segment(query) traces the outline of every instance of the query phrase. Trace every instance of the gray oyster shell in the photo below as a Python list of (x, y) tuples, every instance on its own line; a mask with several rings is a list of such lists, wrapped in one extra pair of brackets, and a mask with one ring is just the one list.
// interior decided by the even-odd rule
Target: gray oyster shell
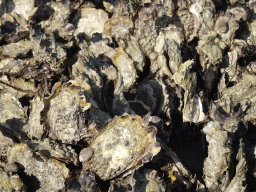
[[(83, 169), (87, 170), (88, 169), (96, 173), (101, 179), (106, 180), (111, 179), (121, 174), (126, 175), (134, 169), (142, 166), (144, 162), (148, 162), (160, 151), (160, 147), (158, 143), (155, 138), (155, 127), (153, 126), (147, 127), (142, 125), (141, 118), (140, 116), (131, 116), (127, 115), (122, 117), (116, 117), (105, 126), (98, 137), (94, 141), (89, 147), (93, 149), (94, 153), (90, 160), (83, 163)], [(116, 138), (113, 142), (110, 138)]]
[(0, 185), (0, 190), (4, 192), (9, 192), (13, 191), (25, 192), (27, 191), (27, 187), (24, 184), (20, 177), (16, 174), (11, 176), (4, 172), (2, 168), (0, 168), (0, 178), (1, 176)]
[(76, 140), (76, 134), (75, 134), (78, 130), (83, 128), (83, 123), (81, 117), (83, 112), (87, 110), (91, 107), (91, 103), (87, 103), (85, 96), (83, 94), (84, 90), (83, 88), (90, 89), (90, 86), (85, 83), (82, 85), (83, 89), (78, 83), (78, 85), (73, 81), (68, 82), (68, 83), (61, 85), (61, 82), (56, 83), (52, 91), (52, 95), (48, 97), (45, 101), (44, 108), (41, 113), (41, 117), (45, 124), (45, 125), (49, 130), (51, 138), (59, 140), (65, 143), (74, 143)]
[(23, 128), (23, 127), (27, 122), (27, 117), (19, 101), (14, 97), (10, 94), (6, 93), (2, 93), (0, 97), (1, 108), (0, 119), (0, 125), (6, 129), (15, 133), (13, 134), (17, 136), (22, 133), (21, 132)]
[(25, 169), (26, 174), (31, 175), (33, 175), (38, 179), (39, 183), (34, 183), (34, 185), (40, 185), (35, 187), (40, 188), (36, 191), (57, 191), (61, 189), (65, 186), (65, 179), (68, 177), (69, 173), (69, 169), (62, 163), (54, 159), (43, 159), (39, 157), (34, 156), (32, 150), (25, 144), (16, 144), (16, 145), (12, 147), (10, 156), (8, 158), (8, 162), (11, 163), (15, 162), (21, 164)]

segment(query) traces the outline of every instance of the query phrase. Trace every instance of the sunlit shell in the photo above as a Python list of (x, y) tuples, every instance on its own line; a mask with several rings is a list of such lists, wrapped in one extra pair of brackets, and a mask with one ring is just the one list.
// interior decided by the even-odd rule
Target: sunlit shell
[(30, 126), (25, 128), (25, 132), (27, 133), (30, 138), (34, 138), (34, 137), (40, 140), (44, 132), (44, 126), (40, 124), (41, 120), (40, 112), (44, 109), (44, 103), (43, 99), (39, 96), (37, 96), (33, 99), (32, 104), (32, 108), (30, 113), (29, 122), (28, 120), (29, 125)]
[(236, 23), (235, 19), (229, 16), (224, 15), (220, 15), (217, 20), (215, 24), (215, 32), (219, 34), (221, 36), (221, 40), (227, 44), (228, 46), (233, 40), (233, 38), (235, 34), (235, 32), (238, 28), (240, 26)]
[(122, 49), (121, 47), (104, 54), (109, 57), (112, 61), (118, 70), (122, 77), (123, 78), (124, 90), (128, 90), (133, 85), (135, 81), (137, 76), (133, 60), (130, 59), (128, 55), (124, 52), (123, 48)]
[[(86, 99), (83, 93), (84, 91), (78, 83), (78, 86), (75, 82), (71, 81), (67, 83), (62, 85), (61, 86), (61, 82), (56, 83), (51, 96), (50, 96), (45, 100), (45, 104), (44, 109), (41, 113), (41, 117), (44, 122), (46, 127), (49, 128), (50, 136), (54, 139), (60, 140), (64, 143), (73, 143), (75, 140), (75, 132), (82, 128), (83, 123), (80, 116), (81, 116), (83, 112), (87, 110), (91, 107), (91, 103), (87, 103)], [(88, 85), (86, 89), (91, 89)]]
[(242, 192), (246, 191), (246, 187), (243, 182), (246, 180), (246, 173), (248, 169), (247, 160), (246, 161), (245, 150), (245, 146), (242, 140), (243, 139), (240, 139), (240, 143), (238, 152), (236, 158), (236, 159), (238, 162), (238, 164), (236, 166), (236, 173), (235, 175), (226, 189), (226, 191)]
[(128, 34), (129, 34), (129, 30), (133, 28), (133, 24), (132, 20), (131, 20), (127, 17), (115, 17), (117, 18), (112, 18), (107, 21), (104, 25), (104, 32), (108, 35), (115, 37), (115, 38), (119, 38), (124, 36)]
[(88, 8), (83, 8), (82, 10), (77, 13), (74, 19), (73, 23), (76, 27), (76, 32), (75, 30), (74, 35), (76, 35), (80, 33), (83, 33), (87, 36), (85, 37), (91, 38), (94, 33), (103, 33), (104, 31), (104, 25), (105, 23), (108, 19), (108, 14), (104, 11), (102, 9)]
[(179, 67), (180, 66), (182, 61), (181, 56), (181, 44), (184, 40), (184, 37), (181, 31), (181, 28), (177, 28), (177, 27), (173, 25), (169, 25), (168, 27), (164, 28), (160, 31), (159, 35), (157, 38), (156, 45), (154, 49), (160, 54), (164, 54), (164, 53), (168, 54), (168, 57), (169, 63), (167, 63), (167, 69), (165, 70), (169, 70), (168, 68), (170, 68), (173, 73), (177, 72)]
[(135, 172), (134, 179), (136, 180), (135, 187), (135, 191), (142, 192), (153, 192), (151, 191), (158, 192), (165, 192), (166, 186), (164, 181), (163, 178), (160, 177), (158, 172), (152, 169), (140, 168)]
[(29, 20), (31, 15), (30, 15), (32, 11), (34, 8), (35, 0), (14, 0), (13, 2), (15, 6), (14, 10), (13, 11), (17, 13), (18, 14), (19, 14), (23, 15), (26, 20)]
[(160, 146), (155, 137), (156, 132), (156, 128), (151, 126), (147, 127), (142, 126), (141, 117), (139, 116), (124, 116), (122, 117), (116, 117), (106, 125), (103, 129), (101, 133), (94, 141), (90, 146), (94, 151), (94, 153), (89, 161), (84, 163), (83, 166), (84, 169), (89, 169), (97, 174), (101, 179), (106, 180), (111, 179), (121, 174), (126, 174), (130, 172), (130, 171), (143, 165), (143, 163), (151, 160), (160, 150)]
[(30, 41), (23, 40), (16, 43), (11, 43), (7, 45), (3, 46), (2, 47), (0, 50), (0, 55), (4, 57), (25, 57), (32, 49), (32, 47)]
[(26, 174), (31, 175), (32, 175), (37, 178), (38, 183), (33, 184), (36, 185), (40, 185), (36, 187), (40, 187), (40, 191), (57, 191), (61, 189), (65, 186), (65, 180), (68, 176), (69, 172), (69, 169), (62, 163), (56, 160), (52, 159), (42, 159), (39, 157), (34, 157), (33, 153), (29, 147), (25, 144), (17, 144), (11, 149), (11, 153), (8, 159), (9, 163), (15, 162), (21, 164), (25, 169)]
[(12, 175), (12, 176), (5, 172), (0, 168), (0, 179), (1, 177), (0, 184), (0, 190), (4, 192), (7, 191), (14, 191), (25, 192), (27, 191), (27, 187), (26, 187), (21, 179), (18, 174)]
[(0, 113), (0, 125), (6, 128), (6, 129), (18, 131), (18, 132), (22, 130), (24, 124), (26, 124), (27, 120), (26, 114), (25, 113), (19, 101), (14, 97), (10, 94), (6, 93), (7, 94), (1, 94), (0, 97), (1, 112)]
[(220, 130), (220, 126), (218, 122), (213, 122), (211, 121), (204, 127), (202, 131), (206, 134), (206, 138), (209, 143), (208, 150), (208, 156), (205, 161), (204, 164), (204, 180), (207, 187), (210, 188), (214, 186), (218, 186), (218, 181), (222, 184), (224, 188), (228, 184), (225, 182), (228, 182), (226, 178), (224, 178), (229, 176), (226, 173), (228, 170), (230, 162), (230, 158), (229, 156), (231, 152), (231, 151), (226, 145), (226, 141), (227, 143), (228, 136), (226, 131), (222, 131)]

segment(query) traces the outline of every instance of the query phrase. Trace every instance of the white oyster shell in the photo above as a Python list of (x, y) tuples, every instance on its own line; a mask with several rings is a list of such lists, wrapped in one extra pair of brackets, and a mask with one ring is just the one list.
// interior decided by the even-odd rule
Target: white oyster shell
[(92, 8), (84, 8), (79, 11), (74, 20), (74, 25), (77, 27), (74, 33), (75, 36), (80, 33), (83, 33), (87, 36), (85, 37), (91, 38), (94, 33), (103, 33), (104, 31), (104, 25), (105, 23), (108, 19), (108, 14), (104, 11), (100, 9)]

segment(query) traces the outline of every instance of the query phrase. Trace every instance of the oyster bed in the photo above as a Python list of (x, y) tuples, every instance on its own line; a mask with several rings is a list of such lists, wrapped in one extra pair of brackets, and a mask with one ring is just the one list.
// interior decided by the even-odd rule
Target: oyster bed
[(256, 12), (256, 0), (250, 0), (116, 0), (7, 0), (0, 0), (0, 191), (9, 192), (17, 191), (99, 192), (122, 192), (126, 191), (141, 192), (221, 191), (226, 192), (256, 191)]

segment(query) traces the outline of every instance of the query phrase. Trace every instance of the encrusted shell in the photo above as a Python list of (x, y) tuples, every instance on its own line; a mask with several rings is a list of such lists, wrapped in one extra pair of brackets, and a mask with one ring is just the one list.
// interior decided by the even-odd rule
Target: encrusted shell
[(70, 174), (68, 181), (66, 183), (65, 191), (70, 192), (79, 192), (83, 191), (94, 192), (99, 192), (101, 191), (98, 185), (95, 180), (95, 175), (91, 172), (83, 170), (78, 170), (80, 171), (74, 171), (74, 172)]
[[(49, 129), (50, 135), (53, 139), (61, 140), (64, 143), (71, 143), (75, 142), (75, 137), (76, 139), (75, 133), (80, 129), (83, 124), (81, 117), (83, 112), (87, 110), (91, 107), (91, 103), (87, 102), (83, 92), (84, 92), (80, 85), (73, 81), (69, 81), (68, 83), (61, 85), (61, 82), (56, 83), (53, 89), (52, 95), (48, 97), (45, 101), (45, 105), (43, 110), (41, 114), (42, 119), (45, 124), (45, 126)], [(88, 85), (86, 89), (91, 89)]]
[[(226, 145), (226, 143), (228, 139), (228, 135), (226, 131), (222, 131), (220, 130), (220, 126), (218, 122), (213, 122), (211, 121), (204, 127), (202, 131), (207, 135), (206, 138), (209, 143), (208, 150), (208, 156), (205, 161), (204, 164), (204, 180), (207, 188), (213, 188), (219, 185), (223, 185), (224, 189), (227, 184), (229, 177), (226, 173), (228, 170), (230, 163), (230, 158), (228, 158), (231, 153), (231, 149), (229, 149)], [(217, 183), (217, 181), (221, 182), (221, 184)]]
[(230, 16), (224, 15), (220, 15), (217, 20), (215, 24), (215, 32), (219, 34), (221, 38), (221, 40), (227, 44), (228, 46), (231, 43), (235, 34), (235, 32), (238, 28), (240, 26), (236, 23), (235, 19)]
[(104, 25), (104, 32), (108, 35), (112, 36), (116, 38), (119, 38), (124, 36), (128, 34), (129, 34), (129, 30), (133, 28), (133, 24), (132, 20), (127, 17), (115, 17), (117, 18), (112, 18), (107, 21)]
[(150, 161), (160, 150), (160, 144), (156, 140), (155, 136), (156, 132), (156, 128), (152, 126), (148, 127), (142, 126), (141, 117), (139, 116), (128, 116), (116, 117), (106, 125), (103, 129), (101, 133), (94, 141), (89, 147), (93, 149), (94, 153), (90, 160), (82, 165), (84, 169), (89, 169), (97, 174), (101, 179), (106, 180), (111, 179), (121, 174), (127, 173), (135, 168), (142, 166), (144, 162)]
[(151, 191), (158, 192), (165, 192), (166, 186), (164, 181), (163, 178), (160, 177), (158, 172), (151, 169), (141, 168), (135, 171), (134, 179), (136, 180), (135, 187), (134, 185), (135, 189), (134, 191), (139, 192), (153, 192)]
[(32, 175), (37, 178), (37, 182), (32, 185), (35, 187), (40, 187), (40, 191), (57, 191), (63, 188), (65, 184), (65, 180), (68, 176), (69, 172), (69, 170), (65, 165), (65, 164), (53, 159), (48, 159), (48, 160), (40, 158), (41, 157), (34, 156), (32, 150), (25, 144), (16, 144), (16, 145), (12, 147), (10, 155), (7, 162), (11, 163), (15, 162), (20, 164), (24, 167), (27, 174)]
[(86, 35), (86, 37), (90, 39), (94, 33), (103, 33), (104, 31), (104, 24), (108, 19), (108, 14), (104, 11), (100, 9), (92, 8), (84, 8), (76, 14), (76, 15), (73, 22), (76, 29), (74, 33), (75, 36), (81, 33)]

